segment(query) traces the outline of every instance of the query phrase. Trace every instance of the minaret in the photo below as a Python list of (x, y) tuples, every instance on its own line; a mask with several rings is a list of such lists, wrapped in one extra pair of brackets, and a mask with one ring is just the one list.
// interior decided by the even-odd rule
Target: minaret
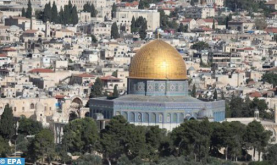
[(50, 24), (48, 20), (45, 24), (45, 35), (46, 39), (48, 37), (50, 37)]
[(35, 16), (33, 16), (31, 17), (31, 21), (30, 25), (31, 23), (30, 28), (32, 30), (37, 30), (36, 24), (36, 20)]

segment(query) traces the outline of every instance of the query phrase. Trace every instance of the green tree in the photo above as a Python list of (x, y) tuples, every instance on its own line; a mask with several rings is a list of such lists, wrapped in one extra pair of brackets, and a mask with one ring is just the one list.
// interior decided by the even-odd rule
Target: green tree
[(112, 18), (113, 18), (117, 17), (116, 16), (117, 7), (115, 3), (112, 5), (112, 12), (111, 10)]
[(255, 26), (257, 30), (263, 30), (267, 27), (267, 23), (265, 18), (260, 18), (262, 19), (255, 19)]
[(201, 41), (199, 42), (198, 42), (192, 45), (191, 48), (194, 49), (199, 50), (197, 51), (209, 49), (209, 44), (205, 42)]
[(94, 34), (91, 34), (91, 37), (92, 43), (97, 43), (98, 40), (97, 39)]
[(54, 147), (54, 134), (48, 129), (43, 129), (37, 134), (36, 134), (34, 139), (31, 143), (28, 148), (28, 152), (27, 156), (28, 156), (30, 160), (35, 161), (35, 162), (39, 160), (43, 162), (45, 162), (46, 159), (49, 163), (52, 159), (53, 161)]
[(54, 0), (51, 10), (51, 22), (58, 23), (58, 12), (57, 7), (55, 2)]
[(117, 87), (117, 85), (115, 85), (113, 91), (113, 97), (115, 98), (119, 97), (119, 93)]
[(28, 2), (27, 7), (28, 5), (26, 13), (26, 18), (31, 18), (32, 16), (32, 5), (30, 1), (31, 0), (28, 0)]
[(118, 31), (118, 27), (116, 23), (115, 22), (112, 24), (111, 31), (111, 38), (115, 39), (120, 38), (120, 36)]
[(216, 101), (218, 97), (217, 94), (217, 90), (215, 88), (213, 96), (214, 101), (215, 99)]
[(243, 101), (243, 99), (239, 97), (232, 97), (229, 105), (231, 113), (231, 117), (242, 117), (242, 112), (244, 107), (242, 106), (244, 106)]
[(52, 14), (51, 10), (51, 6), (50, 2), (46, 4), (45, 5), (43, 13), (43, 20), (44, 22), (48, 21), (52, 21), (51, 17), (52, 19), (51, 14)]
[(269, 164), (267, 165), (272, 164), (272, 165), (275, 164), (277, 161), (277, 156), (276, 158), (277, 152), (277, 144), (275, 144), (271, 146), (267, 149), (267, 152), (263, 155), (263, 159), (267, 161)]
[(7, 154), (10, 154), (10, 147), (7, 139), (6, 141), (1, 135), (0, 138), (0, 156), (2, 157), (6, 157)]
[(213, 19), (212, 29), (215, 30), (215, 19)]
[(21, 11), (21, 15), (22, 17), (26, 17), (26, 12), (24, 6)]
[(144, 9), (144, 2), (141, 0), (139, 2), (138, 9)]
[(226, 30), (227, 29), (229, 29), (229, 16), (226, 16), (225, 21)]
[(99, 139), (99, 137), (96, 124), (95, 123), (91, 118), (86, 118), (82, 119), (76, 119), (72, 121), (64, 127), (64, 132), (62, 144), (66, 152), (68, 152), (68, 151), (72, 153), (78, 152), (83, 153), (95, 151), (97, 147), (97, 142)]
[(80, 157), (75, 161), (73, 161), (73, 165), (102, 165), (102, 161), (101, 157), (94, 155), (83, 155)]
[(37, 121), (34, 121), (34, 120), (23, 117), (19, 121), (18, 133), (20, 134), (27, 135), (34, 135), (40, 132), (43, 128), (41, 123)]
[(12, 138), (11, 137), (15, 134), (15, 121), (14, 123), (12, 108), (7, 104), (4, 109), (4, 111), (2, 115), (1, 114), (0, 127), (0, 135), (4, 138), (8, 140)]
[(179, 150), (177, 151), (179, 155), (187, 155), (190, 157), (195, 159), (195, 161), (200, 161), (206, 163), (207, 161), (210, 143), (210, 139), (212, 131), (209, 121), (206, 119), (200, 122), (195, 120), (186, 121), (172, 131), (171, 138), (173, 140), (174, 146)]
[(159, 156), (159, 152), (156, 152), (160, 150), (161, 151), (159, 148), (160, 147), (163, 140), (163, 138), (167, 135), (165, 135), (166, 133), (161, 130), (158, 126), (149, 126), (147, 130), (145, 135), (147, 148), (148, 154), (147, 158), (151, 161), (153, 160), (154, 161), (158, 160)]
[(103, 83), (99, 77), (97, 77), (94, 84), (92, 85), (91, 89), (90, 98), (101, 97), (103, 94), (102, 95), (103, 91)]
[(244, 136), (244, 139), (246, 143), (246, 146), (251, 147), (254, 149), (253, 156), (254, 157), (256, 150), (258, 151), (259, 159), (260, 161), (260, 154), (265, 151), (265, 148), (268, 144), (270, 137), (272, 134), (272, 132), (270, 131), (266, 131), (260, 122), (253, 120), (255, 121), (253, 121), (247, 125), (246, 130), (246, 132)]
[(180, 23), (178, 30), (178, 32), (187, 32), (188, 30), (188, 25), (185, 25), (184, 27), (183, 23)]
[(163, 30), (164, 29), (168, 27), (168, 17), (165, 13), (163, 9), (160, 9), (158, 10), (160, 14), (160, 26)]
[(196, 96), (196, 87), (194, 83), (191, 93), (191, 96), (195, 98)]
[(136, 20), (134, 16), (132, 17), (131, 26), (131, 33), (133, 33), (137, 31), (136, 26)]
[(64, 15), (64, 11), (62, 7), (60, 8), (59, 17), (58, 19), (60, 20), (58, 22), (62, 24), (65, 24)]
[(78, 24), (78, 14), (76, 6), (74, 5), (73, 9), (72, 7), (71, 18), (71, 23), (74, 25)]
[(125, 153), (125, 147), (127, 143), (127, 139), (126, 138), (128, 133), (129, 125), (126, 119), (122, 116), (114, 116), (110, 121), (108, 125), (106, 125), (105, 129), (101, 130), (100, 135), (101, 148), (103, 155), (104, 159), (108, 161), (110, 165), (112, 161), (116, 161), (121, 155)]
[(114, 77), (118, 77), (118, 70), (117, 70), (113, 72), (112, 73), (113, 78)]
[(271, 84), (273, 84), (273, 86), (274, 88), (277, 84), (277, 74), (276, 74), (272, 72), (268, 72), (264, 74), (263, 73), (262, 80)]

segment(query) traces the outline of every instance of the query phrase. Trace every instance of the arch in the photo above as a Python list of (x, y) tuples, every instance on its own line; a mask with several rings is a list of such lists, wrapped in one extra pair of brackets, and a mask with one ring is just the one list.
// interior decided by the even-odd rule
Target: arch
[(34, 103), (31, 103), (30, 105), (30, 109), (34, 109), (35, 107)]
[(182, 123), (184, 122), (184, 115), (185, 114), (181, 113), (179, 115), (179, 122)]
[(151, 113), (151, 122), (156, 123), (157, 122), (156, 115), (155, 113)]
[(128, 122), (128, 113), (127, 112), (123, 112), (122, 115)]
[(167, 113), (166, 120), (166, 122), (170, 123), (171, 121), (171, 114), (169, 113)]
[(163, 118), (163, 114), (161, 112), (159, 115), (159, 122), (162, 123), (163, 123), (164, 119)]
[(71, 121), (77, 119), (78, 117), (77, 113), (73, 111), (71, 111), (69, 115), (69, 121)]
[(177, 119), (178, 117), (177, 113), (174, 113), (173, 116), (173, 122), (177, 123)]
[(142, 122), (142, 113), (138, 112), (140, 113), (137, 113), (137, 120), (138, 122)]
[(85, 117), (90, 117), (90, 112), (86, 112), (85, 115)]
[(135, 122), (135, 113), (133, 112), (131, 112), (130, 117), (130, 122)]
[(147, 123), (149, 123), (149, 113), (145, 113), (144, 116), (144, 120), (143, 121)]

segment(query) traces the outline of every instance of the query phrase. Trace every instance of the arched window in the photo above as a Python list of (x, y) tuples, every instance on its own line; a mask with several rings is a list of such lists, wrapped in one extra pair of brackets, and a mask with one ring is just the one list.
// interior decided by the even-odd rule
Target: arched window
[(159, 122), (162, 123), (163, 121), (163, 114), (159, 114)]
[(30, 104), (30, 109), (34, 109), (35, 107), (33, 103)]
[(138, 122), (142, 122), (142, 115), (143, 114), (139, 113), (137, 115), (137, 120)]
[(167, 119), (166, 119), (169, 124), (171, 121), (171, 114), (168, 113), (167, 115)]
[(149, 115), (150, 114), (146, 113), (144, 115), (144, 122), (149, 123)]
[(156, 123), (157, 119), (156, 121), (156, 114), (155, 113), (151, 113), (151, 122)]
[(122, 114), (124, 118), (128, 121), (128, 113), (127, 112), (123, 112), (123, 114)]
[(177, 113), (174, 113), (173, 116), (173, 122), (177, 123)]
[(130, 122), (135, 122), (135, 113), (133, 112), (131, 112), (130, 117)]
[(179, 122), (182, 123), (184, 122), (184, 115), (185, 114), (181, 113), (179, 115)]

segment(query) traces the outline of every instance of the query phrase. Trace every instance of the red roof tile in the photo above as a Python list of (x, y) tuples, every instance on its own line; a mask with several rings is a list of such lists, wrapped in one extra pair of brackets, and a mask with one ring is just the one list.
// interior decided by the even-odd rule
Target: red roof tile
[(16, 49), (10, 48), (3, 48), (2, 51), (16, 51)]
[(54, 73), (54, 71), (50, 69), (38, 68), (35, 69), (31, 70), (30, 69), (29, 73)]
[(249, 94), (251, 95), (248, 96), (253, 97), (262, 97), (262, 94), (256, 91)]
[(0, 57), (7, 57), (7, 55), (5, 54), (0, 54)]
[(55, 98), (58, 99), (62, 99), (66, 96), (64, 95), (56, 95)]
[(107, 76), (99, 78), (104, 81), (113, 80), (122, 80), (119, 78), (117, 78), (113, 76)]
[(264, 30), (268, 33), (277, 33), (277, 28), (273, 27), (268, 27)]

